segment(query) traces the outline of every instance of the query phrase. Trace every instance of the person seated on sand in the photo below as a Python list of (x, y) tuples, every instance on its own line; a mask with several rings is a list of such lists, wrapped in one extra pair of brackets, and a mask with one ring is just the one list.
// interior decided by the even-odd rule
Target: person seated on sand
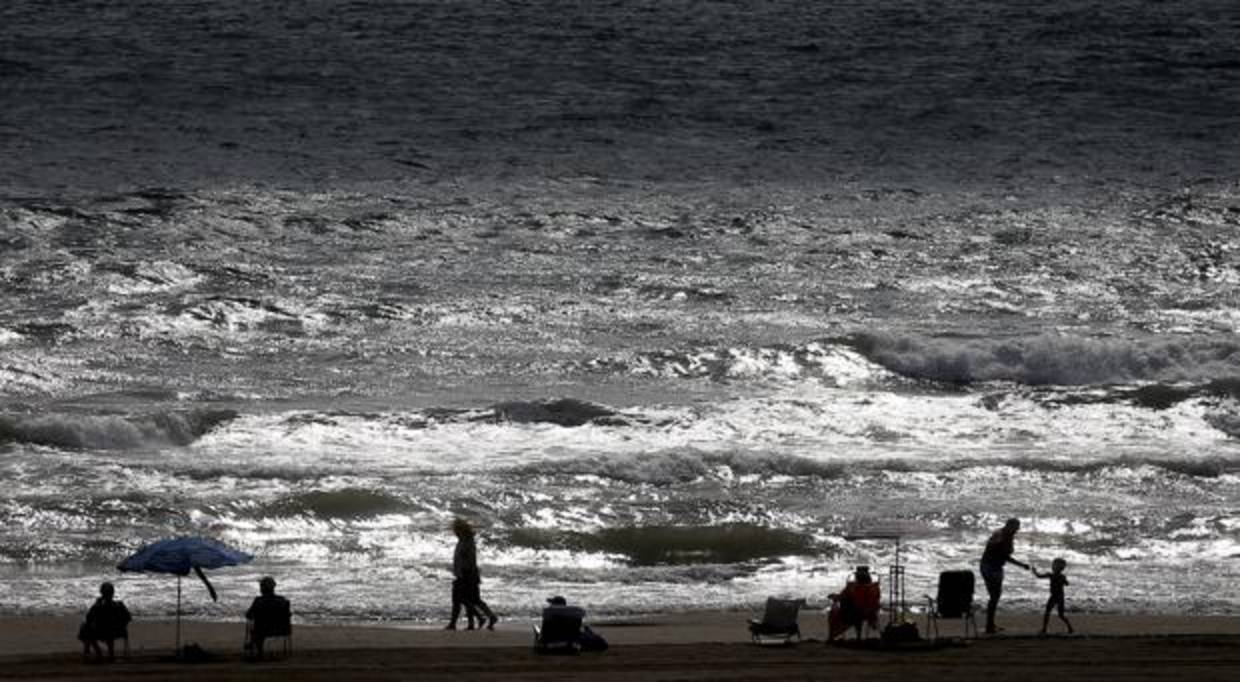
[(285, 598), (275, 594), (276, 581), (271, 576), (265, 576), (259, 582), (260, 596), (256, 597), (245, 614), (248, 627), (248, 647), (255, 658), (262, 658), (265, 638), (287, 636), (291, 633), (291, 611), (289, 601)]
[(857, 639), (861, 639), (863, 626), (869, 624), (872, 629), (877, 629), (881, 598), (880, 586), (872, 580), (868, 566), (857, 566), (851, 579), (840, 593), (828, 595), (833, 602), (828, 615), (829, 639), (833, 640), (845, 633), (849, 627), (855, 628)]
[(132, 618), (124, 603), (114, 599), (114, 586), (109, 582), (103, 582), (100, 587), (100, 596), (88, 610), (85, 621), (79, 629), (78, 638), (84, 644), (84, 656), (89, 657), (93, 649), (96, 661), (102, 659), (101, 641), (107, 646), (107, 661), (115, 660), (114, 643), (117, 639), (128, 639), (127, 627)]
[(546, 600), (548, 605), (543, 609), (541, 626), (536, 630), (539, 649), (545, 651), (563, 650), (568, 651), (601, 651), (609, 647), (605, 639), (583, 624), (587, 612), (580, 607), (568, 605), (565, 597), (557, 595)]
[(1064, 588), (1070, 584), (1064, 572), (1067, 564), (1063, 558), (1055, 558), (1052, 563), (1052, 569), (1050, 573), (1041, 573), (1031, 566), (1031, 570), (1037, 578), (1049, 579), (1050, 596), (1045, 606), (1043, 622), (1040, 634), (1046, 635), (1050, 616), (1053, 610), (1057, 608), (1059, 619), (1066, 625), (1069, 635), (1075, 631), (1064, 613), (1065, 605), (1065, 593)]

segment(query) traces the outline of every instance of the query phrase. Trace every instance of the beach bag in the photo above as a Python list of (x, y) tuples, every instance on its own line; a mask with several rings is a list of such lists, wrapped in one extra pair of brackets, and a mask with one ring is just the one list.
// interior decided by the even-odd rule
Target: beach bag
[(891, 644), (897, 644), (915, 642), (921, 640), (916, 624), (909, 622), (888, 625), (883, 631), (881, 635), (881, 639), (884, 643)]
[(212, 662), (218, 660), (218, 656), (206, 650), (196, 643), (190, 643), (184, 645), (181, 650), (179, 658), (182, 662), (189, 663), (203, 663)]
[(578, 641), (581, 651), (586, 652), (592, 651), (597, 652), (605, 651), (608, 647), (607, 641), (588, 626), (585, 626), (579, 636)]

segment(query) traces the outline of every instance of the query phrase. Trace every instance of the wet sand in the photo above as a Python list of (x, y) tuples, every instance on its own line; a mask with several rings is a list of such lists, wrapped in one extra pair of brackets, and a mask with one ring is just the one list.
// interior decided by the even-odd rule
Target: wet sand
[[(872, 679), (1099, 680), (1240, 679), (1240, 618), (1074, 614), (1080, 635), (1037, 637), (1038, 620), (1031, 616), (1008, 616), (1003, 636), (900, 649), (883, 649), (874, 640), (862, 645), (823, 645), (823, 614), (811, 611), (800, 619), (807, 640), (796, 646), (755, 646), (748, 641), (743, 622), (749, 613), (704, 612), (628, 620), (598, 621), (595, 628), (613, 645), (607, 652), (569, 657), (543, 657), (530, 651), (530, 620), (508, 619), (495, 632), (447, 632), (427, 626), (357, 625), (303, 625), (296, 628), (292, 654), (258, 664), (241, 659), (242, 623), (182, 622), (183, 641), (197, 643), (216, 657), (210, 662), (191, 664), (172, 661), (174, 626), (172, 622), (138, 622), (133, 626), (130, 654), (113, 664), (86, 663), (73, 639), (77, 618), (0, 617), (0, 679), (155, 679), (206, 680), (276, 679), (317, 680), (476, 679), (537, 680), (585, 679), (606, 680)], [(946, 626), (943, 635), (957, 635), (956, 627)]]

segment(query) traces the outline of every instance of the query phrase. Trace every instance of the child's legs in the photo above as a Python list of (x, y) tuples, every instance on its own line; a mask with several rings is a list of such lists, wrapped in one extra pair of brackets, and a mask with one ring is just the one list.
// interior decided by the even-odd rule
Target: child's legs
[[(1072, 625), (1065, 615), (1065, 605), (1063, 599), (1059, 599), (1057, 603), (1057, 613), (1059, 618), (1066, 626), (1069, 632), (1073, 631)], [(1049, 609), (1048, 611), (1048, 617), (1049, 615)]]

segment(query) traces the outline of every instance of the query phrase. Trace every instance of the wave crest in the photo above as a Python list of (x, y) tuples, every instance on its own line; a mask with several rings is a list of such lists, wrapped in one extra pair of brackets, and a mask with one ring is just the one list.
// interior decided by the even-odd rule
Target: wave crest
[(568, 476), (597, 476), (627, 483), (658, 485), (670, 485), (713, 476), (723, 477), (756, 475), (762, 477), (784, 476), (832, 479), (843, 475), (851, 463), (823, 462), (792, 455), (727, 452), (709, 453), (693, 451), (670, 451), (656, 454), (584, 457), (567, 460), (538, 462), (510, 469), (512, 473), (525, 475)]
[(971, 339), (904, 336), (881, 333), (860, 333), (850, 340), (851, 345), (866, 357), (892, 371), (909, 378), (956, 384), (996, 381), (1010, 381), (1030, 385), (1103, 385), (1137, 381), (1192, 382), (1210, 381), (1225, 377), (1240, 377), (1240, 344), (1232, 339), (1162, 339), (1140, 342), (1051, 336), (1011, 339)]
[(569, 532), (540, 529), (516, 529), (509, 534), (511, 544), (538, 549), (563, 549), (625, 555), (633, 565), (646, 566), (670, 564), (732, 564), (791, 555), (803, 555), (815, 553), (814, 544), (809, 536), (789, 530), (768, 528), (749, 524), (727, 524), (716, 526), (674, 526), (609, 528), (593, 532)]
[(582, 426), (588, 424), (623, 424), (627, 422), (615, 411), (600, 405), (572, 398), (561, 398), (542, 401), (514, 401), (499, 403), (493, 406), (491, 412), (475, 419), (503, 421), (515, 423), (548, 423), (568, 427)]
[(888, 372), (860, 355), (850, 347), (827, 341), (815, 341), (800, 345), (777, 345), (754, 347), (700, 347), (688, 349), (670, 349), (639, 353), (627, 358), (600, 358), (587, 363), (590, 369), (622, 372), (640, 376), (667, 378), (704, 378), (716, 381), (726, 381), (738, 379), (779, 379), (816, 378), (838, 385), (887, 378)]
[(346, 488), (335, 490), (315, 490), (286, 496), (262, 508), (263, 515), (284, 516), (312, 515), (323, 518), (356, 519), (406, 511), (410, 506), (396, 497), (382, 492), (358, 488)]
[(72, 449), (124, 450), (148, 446), (173, 445), (183, 446), (191, 443), (217, 426), (238, 417), (233, 410), (195, 410), (190, 411), (162, 412), (139, 416), (51, 414), (27, 417), (0, 416), (0, 442), (16, 442)]

